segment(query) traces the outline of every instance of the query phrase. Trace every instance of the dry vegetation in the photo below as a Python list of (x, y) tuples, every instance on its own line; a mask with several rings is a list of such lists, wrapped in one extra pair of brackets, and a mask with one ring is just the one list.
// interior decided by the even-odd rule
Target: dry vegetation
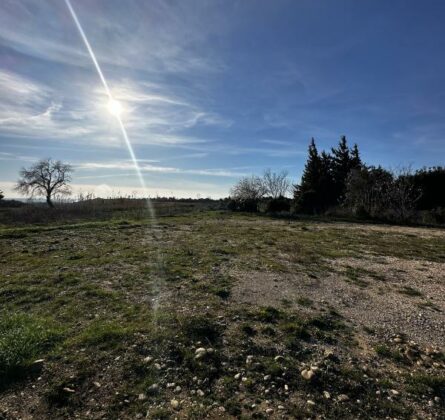
[(400, 418), (437, 419), (443, 417), (445, 396), (445, 234), (443, 230), (280, 219), (213, 211), (158, 218), (156, 223), (128, 218), (54, 225), (3, 226), (0, 230), (2, 270), (0, 288), (0, 366), (1, 380), (0, 419), (112, 418)]

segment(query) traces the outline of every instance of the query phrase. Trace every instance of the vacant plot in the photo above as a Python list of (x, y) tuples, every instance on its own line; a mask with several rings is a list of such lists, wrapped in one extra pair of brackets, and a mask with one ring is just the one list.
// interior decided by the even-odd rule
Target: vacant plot
[(156, 223), (132, 220), (1, 228), (0, 333), (0, 419), (87, 418), (352, 418), (440, 418), (444, 414), (445, 386), (445, 234), (444, 230), (274, 219), (218, 212), (159, 218)]

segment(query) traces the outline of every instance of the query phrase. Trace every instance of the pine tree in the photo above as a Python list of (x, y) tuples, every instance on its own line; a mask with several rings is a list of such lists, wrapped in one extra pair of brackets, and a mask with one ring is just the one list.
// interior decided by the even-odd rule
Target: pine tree
[[(353, 158), (348, 147), (346, 137), (342, 136), (340, 140), (339, 144), (337, 148), (332, 148), (332, 162), (331, 169), (332, 167), (333, 187), (333, 192), (334, 200), (338, 205), (342, 201), (344, 196), (345, 190), (346, 180), (349, 173), (353, 166)], [(357, 152), (358, 154), (358, 147)]]
[(354, 169), (362, 167), (362, 163), (358, 147), (359, 146), (355, 143), (351, 152), (350, 151), (351, 159), (351, 169)]
[(320, 183), (322, 162), (317, 150), (314, 138), (312, 138), (308, 150), (308, 157), (302, 177), (300, 185), (297, 185), (294, 191), (294, 198), (299, 209), (304, 212), (316, 212), (320, 210), (320, 205), (319, 201), (320, 197)]

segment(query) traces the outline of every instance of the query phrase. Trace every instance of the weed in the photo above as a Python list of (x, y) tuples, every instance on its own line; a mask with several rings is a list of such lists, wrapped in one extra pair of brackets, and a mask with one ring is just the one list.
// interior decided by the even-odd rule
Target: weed
[(42, 354), (54, 344), (57, 337), (56, 331), (48, 326), (46, 322), (25, 314), (8, 314), (3, 316), (0, 320), (0, 385), (3, 385), (20, 377), (33, 360)]

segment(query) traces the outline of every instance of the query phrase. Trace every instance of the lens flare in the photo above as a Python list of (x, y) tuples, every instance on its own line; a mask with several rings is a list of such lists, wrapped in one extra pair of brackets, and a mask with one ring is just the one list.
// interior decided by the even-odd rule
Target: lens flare
[[(70, 13), (94, 65), (109, 99), (109, 110), (116, 118), (119, 124), (120, 129), (131, 158), (141, 186), (145, 192), (146, 188), (145, 182), (131, 143), (125, 127), (121, 118), (121, 112), (122, 108), (120, 104), (114, 99), (110, 89), (91, 46), (76, 14), (71, 4), (70, 0), (64, 0)], [(151, 214), (153, 210), (149, 204)]]
[(120, 102), (112, 98), (110, 98), (107, 105), (107, 108), (110, 113), (111, 114), (116, 117), (121, 117), (121, 115), (123, 111), (123, 107)]

